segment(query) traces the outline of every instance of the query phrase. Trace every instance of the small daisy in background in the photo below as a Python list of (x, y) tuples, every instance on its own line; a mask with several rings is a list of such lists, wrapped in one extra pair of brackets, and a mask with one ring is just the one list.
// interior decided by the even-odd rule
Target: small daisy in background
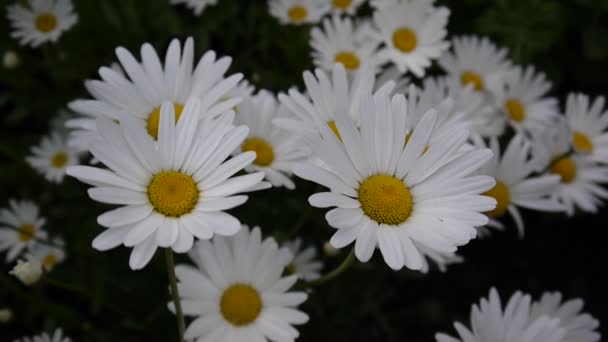
[(13, 269), (8, 273), (14, 276), (18, 279), (24, 284), (28, 286), (35, 284), (39, 281), (43, 274), (43, 268), (42, 264), (39, 260), (35, 259), (25, 260), (19, 259)]
[(418, 77), (424, 77), (426, 68), (430, 67), (432, 61), (440, 57), (444, 51), (448, 49), (450, 44), (444, 40), (447, 34), (446, 26), (450, 12), (446, 7), (434, 7), (432, 1), (418, 0), (397, 2), (384, 6), (373, 14), (373, 22), (376, 30), (373, 35), (379, 44), (384, 43), (378, 51), (378, 55), (381, 60), (391, 62), (402, 72), (408, 71)]
[(0, 323), (4, 323), (2, 324), (8, 323), (12, 320), (14, 315), (13, 310), (9, 307), (1, 307), (0, 310)]
[(599, 96), (593, 102), (588, 95), (574, 93), (568, 95), (565, 114), (570, 128), (572, 132), (572, 143), (575, 151), (585, 156), (592, 161), (608, 164), (608, 110), (605, 106), (605, 97)]
[[(285, 255), (290, 254), (284, 247), (280, 249), (273, 238), (262, 239), (261, 232), (257, 227), (250, 229), (246, 225), (233, 237), (216, 237), (211, 241), (199, 241), (190, 253), (196, 267), (182, 264), (175, 267), (184, 314), (196, 317), (186, 329), (185, 338), (201, 340), (214, 337), (221, 342), (272, 341), (294, 341), (300, 334), (293, 326), (308, 322), (309, 316), (296, 308), (307, 299), (306, 293), (289, 291), (299, 278), (295, 275), (282, 277), (286, 264)], [(168, 305), (173, 310), (173, 302)]]
[(359, 7), (366, 1), (364, 0), (329, 0), (331, 3), (331, 13), (342, 15), (343, 14), (354, 15)]
[(321, 277), (320, 272), (323, 266), (322, 262), (317, 261), (317, 250), (312, 246), (304, 248), (301, 239), (297, 238), (292, 241), (284, 243), (283, 246), (289, 250), (293, 256), (291, 261), (287, 266), (287, 272), (290, 274), (294, 274), (306, 281), (312, 281)]
[(39, 209), (37, 205), (29, 201), (19, 201), (12, 199), (9, 202), (9, 208), (0, 209), (0, 251), (7, 251), (6, 258), (6, 262), (12, 262), (25, 250), (30, 251), (37, 243), (36, 239), (46, 239), (48, 235), (42, 228), (47, 220), (40, 216)]
[(19, 41), (24, 46), (29, 45), (35, 48), (46, 42), (56, 42), (62, 34), (78, 22), (78, 16), (74, 11), (71, 0), (27, 0), (27, 7), (18, 3), (7, 7), (7, 16), (13, 29), (11, 36)]
[(55, 183), (62, 183), (68, 167), (79, 164), (79, 152), (68, 144), (67, 135), (54, 131), (48, 137), (43, 137), (39, 145), (31, 147), (31, 155), (25, 158), (28, 164), (29, 164), (49, 181)]
[(19, 56), (18, 55), (15, 51), (9, 50), (10, 51), (5, 51), (2, 58), (3, 67), (7, 69), (13, 69), (19, 66), (20, 62)]
[(51, 241), (51, 243), (41, 243), (34, 246), (30, 252), (26, 256), (26, 260), (36, 260), (41, 263), (43, 268), (45, 272), (49, 272), (57, 265), (61, 263), (65, 260), (66, 256), (65, 247), (64, 249), (65, 242), (61, 238), (56, 238)]
[(13, 342), (73, 342), (70, 338), (63, 335), (63, 332), (61, 328), (57, 328), (52, 335), (47, 334), (49, 333), (44, 332), (36, 336), (30, 337), (25, 337), (21, 339), (16, 340)]
[(280, 23), (285, 25), (288, 24), (297, 25), (318, 23), (330, 10), (330, 4), (323, 0), (268, 0), (269, 11), (271, 15), (278, 19)]
[(205, 8), (208, 6), (214, 5), (218, 3), (218, 0), (170, 0), (170, 4), (175, 5), (183, 4), (187, 7), (193, 11), (196, 16), (200, 16)]

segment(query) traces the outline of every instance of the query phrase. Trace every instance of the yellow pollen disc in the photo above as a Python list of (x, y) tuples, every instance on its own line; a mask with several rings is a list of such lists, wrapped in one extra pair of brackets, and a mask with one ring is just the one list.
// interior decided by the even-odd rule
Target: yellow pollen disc
[(247, 325), (255, 321), (261, 312), (262, 306), (262, 302), (258, 291), (249, 285), (243, 284), (235, 284), (226, 289), (223, 294), (220, 301), (220, 309), (223, 316), (227, 321), (236, 326), (242, 326)]
[(288, 15), (291, 20), (295, 22), (298, 22), (303, 20), (306, 19), (307, 15), (307, 9), (302, 6), (296, 5), (291, 7), (288, 11)]
[(58, 261), (56, 256), (53, 254), (49, 254), (43, 258), (42, 263), (45, 268), (49, 269), (55, 266), (56, 265)]
[(577, 150), (581, 152), (592, 152), (593, 148), (593, 144), (590, 138), (585, 134), (579, 131), (575, 131), (573, 134), (573, 144), (576, 149)]
[(199, 196), (199, 191), (197, 186), (191, 176), (175, 171), (167, 171), (155, 174), (147, 188), (147, 193), (149, 200), (156, 211), (166, 216), (173, 217), (179, 217), (192, 211), (198, 202)]
[(51, 159), (51, 165), (55, 168), (63, 168), (67, 164), (68, 158), (67, 154), (63, 152), (57, 152)]
[(55, 15), (51, 13), (46, 12), (38, 15), (35, 20), (35, 26), (37, 30), (43, 33), (48, 33), (54, 30), (57, 26), (57, 19)]
[(342, 51), (338, 53), (337, 53), (335, 57), (335, 62), (343, 64), (345, 68), (346, 69), (351, 71), (356, 70), (359, 68), (360, 63), (359, 59), (354, 53), (346, 51)]
[(521, 102), (515, 99), (510, 99), (505, 102), (505, 106), (509, 117), (510, 117), (510, 119), (516, 122), (521, 122), (525, 119), (526, 115), (525, 110)]
[(415, 32), (408, 28), (398, 28), (393, 34), (393, 43), (397, 49), (405, 53), (409, 53), (415, 49), (417, 45), (417, 37)]
[(570, 183), (575, 180), (577, 172), (576, 163), (570, 158), (565, 157), (553, 162), (550, 167), (550, 172), (554, 174), (560, 175), (562, 183)]
[(18, 239), (22, 242), (27, 242), (33, 239), (34, 237), (35, 232), (35, 228), (33, 224), (23, 224), (18, 230)]
[(367, 178), (360, 186), (358, 192), (358, 196), (363, 212), (374, 221), (389, 225), (397, 225), (405, 222), (411, 213), (413, 205), (413, 200), (410, 191), (402, 181), (392, 176), (380, 174)]
[(245, 141), (242, 146), (242, 152), (252, 151), (256, 152), (256, 159), (254, 160), (254, 164), (260, 166), (268, 166), (273, 162), (274, 158), (274, 152), (272, 146), (268, 142), (263, 139), (255, 137), (245, 139)]
[[(147, 121), (147, 131), (154, 139), (158, 139), (158, 135), (160, 116), (160, 111), (161, 109), (160, 106), (155, 108), (149, 115)], [(183, 109), (183, 105), (175, 102), (174, 106), (175, 118), (175, 122), (177, 123), (182, 113)]]
[(484, 83), (482, 79), (477, 73), (470, 71), (466, 71), (461, 74), (461, 82), (463, 86), (465, 86), (469, 84), (472, 84), (475, 90), (480, 91), (484, 89)]
[(329, 127), (340, 141), (342, 141), (341, 136), (338, 129), (336, 124), (335, 121), (332, 120), (327, 123)]
[(495, 186), (491, 189), (482, 195), (488, 196), (494, 198), (497, 202), (496, 208), (492, 210), (485, 213), (487, 215), (491, 217), (495, 218), (503, 216), (506, 212), (510, 203), (510, 192), (507, 186), (502, 182), (497, 180)]
[(337, 8), (344, 10), (348, 8), (351, 4), (352, 0), (332, 0), (333, 4), (334, 7)]

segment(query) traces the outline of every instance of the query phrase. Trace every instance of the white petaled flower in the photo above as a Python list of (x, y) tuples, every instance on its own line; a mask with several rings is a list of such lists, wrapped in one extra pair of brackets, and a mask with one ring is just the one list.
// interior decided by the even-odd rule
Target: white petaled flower
[[(521, 133), (512, 138), (502, 154), (497, 138), (491, 138), (489, 145), (494, 154), (493, 159), (481, 169), (479, 173), (495, 177), (496, 185), (484, 195), (495, 198), (497, 202), (496, 208), (486, 213), (491, 219), (489, 225), (502, 230), (504, 225), (495, 219), (503, 217), (508, 212), (514, 220), (520, 236), (524, 236), (524, 221), (517, 207), (540, 211), (557, 212), (564, 211), (564, 206), (556, 200), (554, 195), (559, 188), (560, 176), (548, 174), (533, 176), (536, 169), (535, 159), (530, 156), (534, 149)], [(484, 143), (478, 142), (482, 147)]]
[(2, 62), (3, 60), (3, 66), (7, 69), (11, 69), (16, 68), (19, 64), (20, 62), (19, 57), (16, 52), (9, 50), (10, 51), (6, 51), (3, 55)]
[(269, 11), (271, 15), (278, 19), (281, 24), (290, 24), (297, 25), (318, 23), (324, 15), (327, 14), (330, 9), (330, 4), (322, 0), (268, 0)]
[(64, 247), (64, 241), (61, 239), (54, 239), (51, 244), (44, 244), (40, 243), (33, 247), (30, 253), (26, 256), (27, 260), (36, 260), (41, 263), (43, 268), (45, 272), (49, 272), (57, 265), (63, 262), (66, 257), (66, 253)]
[(193, 11), (196, 16), (200, 16), (205, 8), (209, 6), (217, 4), (218, 0), (170, 0), (170, 3), (174, 5), (183, 4), (187, 7)]
[(198, 100), (189, 100), (185, 105), (182, 114), (176, 124), (173, 103), (165, 102), (161, 107), (158, 139), (154, 140), (134, 116), (126, 115), (120, 116), (120, 125), (108, 119), (97, 120), (98, 139), (91, 145), (91, 154), (111, 170), (85, 166), (76, 166), (68, 168), (68, 174), (94, 186), (87, 192), (94, 201), (122, 206), (98, 217), (97, 222), (108, 229), (93, 240), (93, 247), (102, 251), (110, 249), (122, 244), (133, 249), (129, 262), (132, 269), (141, 269), (148, 263), (159, 246), (170, 248), (181, 254), (192, 248), (193, 238), (210, 239), (214, 234), (233, 235), (241, 228), (239, 220), (222, 211), (241, 205), (247, 200), (247, 196), (237, 194), (259, 186), (264, 174), (260, 172), (236, 177), (231, 177), (251, 163), (256, 157), (254, 152), (246, 152), (226, 160), (247, 136), (249, 129), (243, 126), (232, 126), (233, 112), (228, 112), (215, 119), (207, 115), (207, 119), (199, 120), (201, 105)]
[(518, 292), (513, 294), (503, 309), (497, 290), (492, 288), (488, 298), (482, 298), (479, 304), (473, 304), (471, 312), (471, 329), (456, 321), (454, 325), (459, 337), (455, 338), (439, 332), (435, 337), (437, 342), (564, 342), (565, 330), (561, 328), (559, 319), (545, 316), (531, 317), (530, 311), (531, 303), (531, 296)]
[(262, 239), (260, 229), (255, 227), (250, 231), (246, 226), (236, 235), (228, 238), (216, 237), (211, 241), (200, 241), (190, 253), (197, 267), (178, 265), (176, 271), (180, 296), (184, 314), (196, 317), (188, 327), (185, 334), (185, 338), (199, 341), (212, 338), (219, 342), (270, 341), (294, 341), (300, 333), (292, 326), (308, 322), (308, 316), (296, 308), (308, 298), (304, 292), (290, 292), (289, 290), (297, 281), (297, 275), (282, 277), (286, 264), (285, 256), (291, 254), (285, 249), (280, 249), (273, 238)]
[(173, 102), (177, 120), (181, 114), (186, 100), (193, 98), (200, 99), (201, 113), (208, 116), (216, 116), (237, 105), (241, 99), (235, 98), (226, 99), (226, 95), (242, 78), (242, 74), (236, 74), (224, 79), (224, 74), (232, 62), (230, 57), (224, 57), (216, 60), (215, 52), (207, 50), (195, 67), (193, 39), (188, 38), (182, 47), (178, 39), (172, 40), (167, 50), (164, 66), (151, 44), (143, 44), (141, 50), (142, 62), (138, 62), (132, 54), (122, 47), (116, 48), (116, 54), (125, 73), (129, 78), (111, 68), (103, 67), (98, 70), (102, 80), (87, 80), (85, 86), (94, 99), (79, 99), (69, 103), (69, 109), (84, 116), (66, 122), (67, 126), (74, 129), (69, 144), (79, 146), (81, 150), (87, 150), (91, 141), (95, 138), (95, 119), (101, 117), (119, 121), (119, 116), (125, 114), (137, 118), (141, 125), (145, 127), (150, 135), (156, 138), (158, 134), (160, 107), (166, 101)]
[(379, 59), (392, 62), (402, 72), (409, 71), (418, 77), (423, 77), (427, 68), (431, 65), (432, 60), (437, 59), (443, 52), (449, 48), (449, 42), (444, 40), (447, 33), (446, 27), (450, 11), (444, 7), (434, 7), (431, 1), (418, 0), (398, 2), (382, 7), (374, 13), (373, 20), (377, 32), (375, 34), (377, 40), (385, 44), (378, 51)]
[(599, 326), (599, 322), (589, 314), (581, 312), (584, 305), (583, 299), (574, 299), (562, 302), (562, 294), (558, 292), (551, 293), (546, 291), (539, 301), (533, 303), (531, 307), (531, 319), (538, 317), (545, 316), (559, 319), (559, 326), (565, 330), (565, 335), (560, 342), (595, 342), (600, 341), (601, 336), (596, 330)]
[(317, 128), (324, 139), (306, 137), (314, 155), (322, 161), (321, 166), (305, 164), (295, 167), (294, 174), (327, 187), (330, 191), (313, 194), (308, 201), (315, 207), (336, 207), (325, 215), (329, 225), (337, 229), (330, 241), (338, 249), (355, 242), (354, 251), (358, 259), (364, 262), (368, 261), (378, 246), (386, 263), (393, 269), (400, 269), (404, 266), (416, 270), (423, 269), (424, 253), (418, 246), (440, 253), (451, 253), (477, 235), (475, 227), (485, 225), (489, 220), (481, 213), (495, 208), (495, 199), (479, 195), (494, 186), (494, 179), (488, 176), (471, 175), (490, 159), (493, 154), (487, 148), (460, 152), (469, 137), (467, 130), (457, 129), (429, 146), (429, 140), (437, 119), (436, 111), (431, 110), (419, 121), (406, 144), (407, 103), (403, 95), (380, 94), (372, 98), (369, 94), (362, 100), (360, 129), (356, 127), (352, 119), (343, 110), (335, 113), (336, 126), (341, 136), (340, 141), (324, 121), (316, 119)]
[(311, 31), (311, 37), (310, 44), (312, 48), (312, 54), (314, 65), (327, 71), (332, 70), (335, 63), (341, 63), (348, 71), (352, 72), (358, 70), (362, 65), (366, 65), (374, 69), (378, 66), (378, 60), (375, 52), (377, 47), (377, 43), (368, 37), (369, 31), (369, 26), (346, 17), (342, 18), (337, 15), (324, 19), (322, 27), (314, 27)]
[(13, 275), (17, 278), (24, 284), (29, 286), (37, 282), (42, 277), (43, 270), (41, 262), (35, 259), (25, 261), (20, 259), (15, 266), (9, 273)]
[(256, 159), (244, 169), (249, 172), (263, 171), (266, 180), (276, 187), (284, 186), (288, 189), (295, 189), (295, 184), (290, 178), (292, 170), (294, 164), (301, 162), (308, 157), (308, 153), (299, 146), (299, 141), (290, 133), (276, 126), (271, 122), (274, 118), (287, 116), (284, 113), (285, 109), (279, 105), (273, 94), (263, 91), (252, 98), (241, 103), (234, 122), (249, 127), (249, 134), (240, 146), (234, 153), (241, 153), (251, 151), (256, 152)]
[(49, 181), (55, 183), (62, 183), (67, 169), (70, 166), (79, 164), (79, 152), (74, 148), (68, 145), (67, 136), (58, 132), (53, 132), (48, 136), (42, 138), (40, 145), (30, 147), (31, 155), (26, 157), (26, 161)]
[(7, 7), (7, 16), (13, 29), (10, 36), (16, 39), (24, 46), (29, 45), (35, 48), (46, 42), (56, 42), (63, 33), (71, 28), (78, 20), (78, 15), (74, 12), (71, 0), (27, 0), (27, 6), (16, 4)]
[(354, 15), (359, 7), (363, 4), (365, 0), (331, 0), (331, 12), (335, 14), (343, 14)]
[(47, 239), (47, 232), (41, 229), (47, 220), (39, 215), (39, 209), (33, 202), (27, 201), (18, 201), (10, 199), (9, 202), (9, 208), (0, 209), (0, 251), (7, 251), (6, 260), (8, 262), (14, 261), (24, 249), (29, 250), (37, 243), (36, 239)]
[(572, 143), (575, 151), (587, 156), (587, 158), (593, 161), (608, 164), (608, 110), (605, 106), (605, 97), (599, 96), (592, 102), (588, 95), (580, 94), (569, 94), (567, 101), (565, 114), (570, 128), (572, 132)]
[(313, 246), (303, 248), (301, 239), (298, 238), (294, 240), (284, 243), (283, 247), (287, 248), (293, 255), (292, 259), (288, 265), (287, 270), (290, 274), (294, 274), (303, 280), (310, 281), (320, 278), (320, 272), (323, 266), (323, 265), (320, 261), (316, 261), (317, 253)]
[(45, 332), (33, 337), (25, 337), (21, 339), (16, 340), (13, 342), (73, 342), (70, 338), (63, 335), (63, 332), (61, 328), (57, 328), (51, 336)]

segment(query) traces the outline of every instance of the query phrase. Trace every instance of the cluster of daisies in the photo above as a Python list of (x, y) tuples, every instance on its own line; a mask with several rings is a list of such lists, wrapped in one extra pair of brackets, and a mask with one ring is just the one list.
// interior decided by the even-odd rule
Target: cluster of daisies
[[(297, 308), (307, 299), (307, 293), (292, 289), (298, 280), (304, 285), (319, 279), (323, 267), (314, 248), (298, 239), (281, 244), (272, 237), (263, 237), (261, 227), (250, 228), (227, 211), (242, 205), (257, 192), (279, 187), (295, 190), (294, 175), (325, 188), (308, 199), (311, 206), (329, 209), (324, 217), (333, 231), (328, 240), (333, 249), (349, 248), (359, 261), (368, 263), (377, 249), (387, 267), (425, 272), (463, 261), (456, 251), (476, 237), (503, 227), (508, 212), (523, 237), (524, 222), (520, 209), (563, 213), (596, 212), (608, 194), (601, 184), (608, 182), (608, 116), (603, 97), (592, 100), (584, 94), (571, 94), (562, 112), (558, 100), (547, 95), (552, 87), (544, 74), (531, 67), (516, 66), (509, 60), (508, 51), (483, 38), (468, 36), (446, 40), (449, 10), (429, 0), (372, 0), (373, 16), (369, 19), (350, 19), (364, 0), (270, 0), (269, 11), (284, 24), (322, 23), (311, 28), (311, 56), (317, 70), (303, 72), (304, 90), (294, 88), (278, 94), (255, 88), (239, 74), (226, 75), (232, 60), (209, 50), (197, 59), (192, 38), (171, 41), (163, 58), (150, 43), (143, 44), (138, 57), (122, 47), (116, 49), (117, 63), (98, 69), (99, 78), (84, 82), (90, 97), (74, 100), (67, 105), (74, 114), (55, 120), (60, 123), (25, 160), (52, 182), (60, 183), (66, 174), (92, 186), (86, 191), (92, 200), (116, 206), (96, 218), (103, 231), (91, 243), (96, 250), (105, 251), (122, 245), (131, 249), (129, 265), (134, 271), (146, 267), (159, 248), (188, 254), (193, 263), (176, 266), (178, 292), (184, 315), (192, 317), (185, 332), (185, 339), (228, 341), (292, 341), (300, 335), (294, 326), (308, 322), (308, 316)], [(515, 294), (503, 310), (495, 290), (473, 310), (471, 331), (458, 322), (455, 326), (462, 342), (513, 341), (598, 342), (597, 321), (582, 312), (581, 300), (563, 302), (559, 294), (545, 294), (538, 303), (521, 293)], [(41, 228), (44, 223), (34, 203), (13, 201), (0, 214), (0, 250), (7, 250), (8, 262), (27, 250), (43, 266), (56, 245)], [(19, 4), (8, 8), (15, 38), (32, 46), (55, 39), (77, 21), (70, 0), (29, 1), (29, 9)], [(197, 15), (217, 1), (171, 0), (192, 8)], [(14, 271), (21, 279), (32, 278), (32, 267), (19, 263)], [(437, 62), (444, 74), (421, 79), (433, 62)], [(438, 333), (437, 342), (460, 341)], [(176, 312), (182, 309), (171, 302), (168, 307)], [(64, 257), (54, 254), (53, 265)]]

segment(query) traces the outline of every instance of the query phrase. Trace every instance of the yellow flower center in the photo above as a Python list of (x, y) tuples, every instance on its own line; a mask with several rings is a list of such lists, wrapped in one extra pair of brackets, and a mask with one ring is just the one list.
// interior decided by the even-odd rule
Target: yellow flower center
[(173, 217), (179, 217), (192, 211), (195, 207), (199, 199), (199, 189), (191, 176), (175, 171), (165, 171), (154, 175), (148, 186), (147, 193), (149, 200), (156, 211), (166, 216)]
[[(160, 116), (160, 111), (161, 109), (160, 106), (155, 108), (149, 115), (147, 121), (147, 131), (154, 139), (158, 139), (158, 135)], [(183, 105), (175, 102), (174, 106), (175, 118), (175, 122), (177, 123), (182, 113), (183, 109)]]
[(470, 71), (466, 71), (461, 74), (461, 82), (463, 86), (467, 85), (472, 84), (475, 90), (480, 91), (484, 89), (484, 83), (482, 79), (477, 73)]
[(46, 12), (38, 15), (35, 20), (35, 25), (37, 30), (43, 33), (48, 33), (54, 30), (57, 26), (57, 19), (55, 15), (51, 13)]
[(265, 140), (261, 138), (253, 137), (245, 140), (242, 146), (242, 152), (252, 151), (256, 152), (256, 158), (253, 163), (260, 166), (268, 166), (273, 162), (274, 158), (274, 152), (272, 146)]
[(42, 262), (43, 266), (47, 269), (53, 268), (58, 262), (57, 256), (53, 254), (49, 254), (43, 258)]
[(307, 10), (304, 6), (296, 5), (291, 7), (288, 11), (288, 15), (291, 20), (295, 22), (299, 22), (303, 20), (307, 17)]
[(577, 170), (575, 162), (570, 158), (565, 157), (557, 160), (552, 163), (550, 167), (550, 172), (554, 174), (560, 175), (562, 183), (570, 183), (576, 179)]
[(412, 212), (413, 204), (412, 196), (409, 190), (401, 180), (389, 175), (379, 174), (367, 178), (360, 186), (358, 192), (358, 196), (362, 209), (365, 214), (376, 222), (391, 225), (397, 225), (405, 222)]
[(359, 59), (354, 53), (346, 51), (342, 51), (338, 53), (337, 53), (335, 57), (335, 62), (343, 64), (346, 69), (351, 71), (359, 69), (360, 61)]
[(521, 102), (515, 99), (510, 99), (506, 101), (505, 106), (510, 119), (516, 122), (521, 122), (525, 119), (526, 115), (525, 110)]
[(581, 152), (591, 152), (593, 149), (593, 144), (590, 138), (585, 134), (579, 131), (575, 131), (573, 134), (573, 144), (576, 149), (577, 150)]
[(415, 49), (417, 45), (417, 37), (415, 32), (408, 28), (398, 28), (393, 34), (393, 43), (397, 49), (405, 53), (409, 53)]
[(507, 186), (502, 182), (497, 180), (495, 186), (491, 189), (482, 195), (488, 196), (494, 198), (497, 202), (496, 208), (485, 213), (489, 216), (495, 218), (503, 216), (506, 212), (511, 201), (510, 196), (510, 192)]
[(26, 223), (19, 227), (18, 232), (18, 237), (19, 241), (23, 242), (27, 242), (33, 239), (34, 237), (35, 232), (35, 228), (33, 224)]
[(261, 298), (257, 290), (249, 285), (243, 284), (235, 284), (226, 289), (223, 294), (220, 301), (220, 309), (223, 316), (227, 321), (236, 326), (242, 326), (247, 325), (255, 321), (261, 312), (262, 306)]
[(51, 165), (55, 168), (63, 168), (67, 164), (68, 158), (67, 154), (63, 152), (57, 152), (51, 159)]
[(340, 141), (342, 141), (341, 136), (338, 129), (336, 124), (334, 120), (332, 120), (327, 123), (327, 124), (329, 127)]
[(336, 9), (337, 8), (344, 10), (348, 8), (351, 4), (352, 0), (333, 0), (333, 5)]

